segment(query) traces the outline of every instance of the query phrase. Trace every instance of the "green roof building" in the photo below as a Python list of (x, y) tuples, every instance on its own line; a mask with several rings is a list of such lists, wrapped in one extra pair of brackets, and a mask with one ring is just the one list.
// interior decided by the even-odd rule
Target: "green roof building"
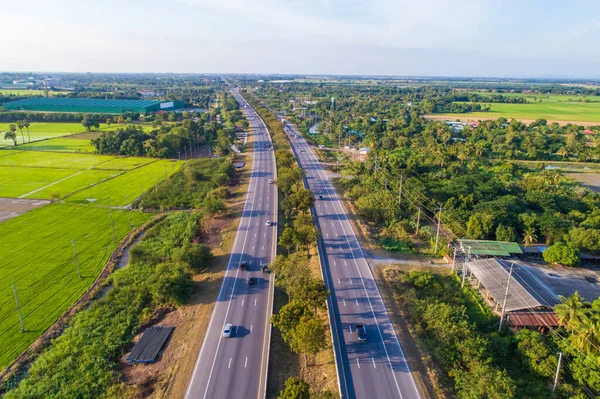
[(7, 110), (26, 111), (49, 112), (95, 113), (121, 114), (127, 112), (149, 113), (163, 110), (168, 111), (184, 108), (183, 102), (172, 101), (132, 100), (112, 100), (98, 99), (76, 98), (53, 98), (36, 97), (5, 103), (3, 107)]
[(520, 247), (517, 243), (513, 242), (489, 241), (485, 240), (460, 240), (465, 251), (469, 250), (471, 255), (488, 256), (499, 256), (508, 257), (512, 255), (519, 255), (523, 253)]

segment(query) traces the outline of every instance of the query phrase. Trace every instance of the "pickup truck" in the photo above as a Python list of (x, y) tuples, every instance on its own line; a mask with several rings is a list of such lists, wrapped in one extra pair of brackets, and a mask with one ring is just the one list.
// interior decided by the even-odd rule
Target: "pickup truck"
[(367, 340), (367, 334), (365, 326), (362, 324), (356, 324), (356, 330), (357, 338), (359, 342), (366, 342)]

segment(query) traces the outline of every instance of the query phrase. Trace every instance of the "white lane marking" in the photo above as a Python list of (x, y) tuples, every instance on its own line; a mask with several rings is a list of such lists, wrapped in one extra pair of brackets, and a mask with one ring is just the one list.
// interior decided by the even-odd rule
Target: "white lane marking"
[(328, 233), (325, 233), (326, 238), (330, 237), (329, 236)]
[(252, 246), (252, 251), (254, 251), (255, 247), (256, 246)]
[(256, 306), (257, 302), (257, 300), (255, 297), (254, 306)]
[(231, 366), (232, 358), (230, 356), (228, 367), (229, 369)]
[(245, 302), (244, 298), (241, 303), (242, 308), (244, 305), (244, 300)]
[(263, 245), (261, 250), (264, 250), (264, 246)]
[(250, 330), (252, 333), (253, 329), (253, 325), (252, 324)]
[(337, 265), (335, 259), (333, 262), (334, 266), (336, 266)]
[(352, 333), (352, 329), (350, 325), (348, 326), (349, 328), (349, 332)]
[(332, 221), (330, 222), (332, 226), (334, 226), (334, 222)]
[(358, 305), (359, 307), (358, 299), (355, 299), (357, 307)]
[(236, 326), (235, 334), (236, 333), (237, 334), (239, 327), (240, 326)]
[(375, 358), (372, 358), (373, 366), (376, 370), (376, 365), (374, 359)]
[(347, 267), (347, 262), (348, 261), (344, 260), (344, 263)]
[(341, 285), (341, 282), (339, 277), (338, 280), (338, 284)]
[(356, 358), (356, 363), (357, 361), (358, 368), (360, 368), (360, 365), (359, 360), (360, 359)]
[(257, 221), (256, 226), (259, 226), (259, 223)]
[(257, 234), (255, 234), (254, 237), (255, 239), (257, 236)]
[(263, 236), (264, 237), (266, 238), (266, 233), (264, 233)]
[(346, 306), (346, 302), (344, 298), (343, 301), (343, 305)]
[(248, 357), (245, 358), (245, 364), (244, 366), (246, 369), (247, 365)]

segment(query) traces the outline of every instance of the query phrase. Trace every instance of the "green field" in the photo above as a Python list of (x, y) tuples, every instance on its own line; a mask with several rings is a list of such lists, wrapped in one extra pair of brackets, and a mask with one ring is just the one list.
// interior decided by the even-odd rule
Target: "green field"
[[(54, 123), (32, 122), (29, 130), (32, 142), (52, 138), (71, 135), (79, 133), (85, 132), (85, 128), (79, 123)], [(9, 130), (9, 123), (0, 123), (0, 147), (14, 147), (13, 140), (4, 140), (4, 132)], [(17, 128), (17, 143), (20, 145), (29, 141), (27, 129), (23, 129), (23, 135)], [(109, 126), (105, 124), (100, 124), (99, 132), (106, 131), (114, 131), (127, 125), (112, 124)], [(148, 131), (152, 129), (152, 126), (148, 124), (140, 124), (144, 130)]]
[(66, 152), (70, 152), (93, 153), (95, 150), (88, 139), (66, 138), (59, 137), (51, 139), (36, 141), (20, 146), (21, 150), (49, 151)]
[[(596, 97), (588, 97), (589, 103), (575, 101), (581, 97), (575, 96), (520, 94), (514, 93), (510, 93), (506, 96), (521, 97), (525, 97), (532, 103), (522, 104), (490, 103), (491, 111), (487, 112), (481, 112), (450, 114), (439, 114), (453, 118), (466, 118), (475, 119), (480, 118), (484, 119), (504, 117), (510, 119), (535, 120), (541, 118), (551, 121), (556, 121), (592, 123), (596, 122), (600, 125), (600, 98)], [(491, 93), (478, 93), (484, 95), (493, 94)], [(482, 105), (487, 105), (487, 103), (482, 103)]]
[[(22, 97), (36, 96), (40, 96), (45, 95), (44, 90), (40, 90), (12, 89), (0, 89), (0, 93), (4, 96), (8, 96), (12, 95)], [(51, 97), (55, 95), (62, 94), (66, 94), (70, 92), (56, 91), (49, 91), (49, 96)]]
[[(42, 207), (0, 224), (0, 310), (0, 369), (9, 364), (67, 310), (89, 287), (98, 275), (110, 253), (117, 245), (113, 241), (110, 210), (98, 207), (68, 204), (54, 204)], [(147, 214), (114, 210), (113, 215), (117, 244), (130, 230), (129, 217), (133, 225), (139, 225), (150, 218)], [(21, 333), (11, 282), (16, 286), (26, 332)], [(73, 238), (76, 243), (82, 278), (78, 278), (72, 245)]]
[(0, 150), (0, 173), (3, 177), (0, 181), (0, 197), (14, 198), (19, 197), (34, 199), (51, 199), (54, 192), (59, 194), (60, 198), (73, 202), (87, 202), (86, 199), (93, 198), (97, 204), (108, 205), (125, 205), (135, 198), (142, 192), (150, 188), (155, 184), (155, 180), (160, 181), (179, 169), (182, 163), (148, 158), (128, 158), (83, 154), (23, 151)]
[(152, 163), (130, 171), (112, 179), (73, 194), (64, 199), (65, 201), (83, 203), (93, 203), (97, 205), (116, 206), (124, 206), (139, 196), (145, 191), (151, 188), (156, 184), (180, 169), (184, 161), (159, 160)]

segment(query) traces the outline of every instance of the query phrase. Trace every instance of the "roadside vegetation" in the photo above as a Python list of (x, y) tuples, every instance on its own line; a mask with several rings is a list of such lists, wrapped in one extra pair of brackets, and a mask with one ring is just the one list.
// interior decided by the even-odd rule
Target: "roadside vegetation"
[[(470, 286), (461, 289), (459, 279), (453, 274), (423, 270), (404, 271), (388, 267), (384, 272), (385, 279), (391, 287), (395, 299), (408, 316), (408, 320), (422, 347), (431, 355), (434, 364), (442, 371), (441, 382), (459, 398), (582, 398), (586, 397), (583, 389), (565, 373), (556, 393), (551, 391), (558, 360), (557, 352), (550, 351), (546, 342), (548, 338), (538, 332), (525, 329), (515, 334), (506, 328), (498, 332), (498, 319)], [(583, 380), (592, 384), (592, 380), (581, 374)], [(583, 369), (579, 369), (580, 373), (585, 373)]]
[(62, 335), (54, 341), (50, 347), (32, 363), (23, 380), (5, 394), (4, 398), (86, 397), (105, 398), (134, 396), (137, 388), (123, 384), (119, 369), (119, 360), (132, 346), (132, 338), (145, 324), (150, 323), (159, 308), (176, 306), (186, 303), (195, 288), (192, 275), (209, 266), (212, 259), (211, 253), (198, 244), (192, 242), (202, 234), (201, 213), (174, 213), (150, 229), (140, 243), (133, 247), (129, 266), (115, 272), (107, 281), (112, 287), (104, 297), (97, 300), (87, 309), (75, 315)]

